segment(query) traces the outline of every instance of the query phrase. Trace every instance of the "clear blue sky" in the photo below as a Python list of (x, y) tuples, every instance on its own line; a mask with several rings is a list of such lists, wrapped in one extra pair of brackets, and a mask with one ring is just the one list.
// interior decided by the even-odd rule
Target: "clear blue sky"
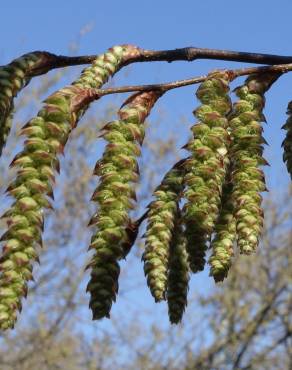
[[(196, 0), (162, 1), (157, 0), (137, 1), (60, 0), (40, 1), (32, 0), (20, 1), (1, 1), (0, 44), (0, 64), (4, 64), (24, 53), (35, 50), (45, 50), (59, 54), (67, 54), (69, 44), (77, 39), (80, 31), (88, 24), (93, 29), (82, 37), (78, 54), (98, 54), (113, 45), (123, 43), (132, 43), (144, 48), (155, 49), (166, 49), (193, 46), (292, 55), (291, 36), (291, 24), (292, 4), (291, 0), (266, 1), (261, 0), (227, 1)], [(270, 144), (265, 155), (273, 166), (266, 170), (268, 187), (273, 189), (288, 182), (286, 170), (281, 162), (281, 143), (284, 135), (279, 131), (286, 118), (285, 114), (288, 101), (292, 98), (292, 74), (283, 77), (268, 94), (266, 116), (269, 124), (265, 128), (265, 137)], [(221, 67), (235, 67), (235, 63), (208, 61), (198, 61), (193, 63), (179, 62), (170, 64), (162, 63), (141, 64), (130, 67), (127, 83), (160, 82), (195, 76), (205, 73), (212, 68)], [(192, 111), (196, 105), (193, 86), (170, 92), (161, 99), (161, 105), (166, 112), (166, 128), (172, 120), (179, 128), (179, 120), (183, 115), (190, 123), (194, 121)], [(206, 273), (197, 277), (196, 289), (205, 289)], [(122, 74), (115, 79), (117, 86), (125, 82), (125, 76)]]
[[(19, 1), (2, 2), (0, 30), (1, 39), (0, 48), (0, 63), (4, 64), (14, 57), (31, 50), (46, 50), (56, 53), (68, 54), (68, 45), (78, 39), (80, 30), (89, 25), (93, 29), (83, 37), (80, 43), (79, 53), (86, 54), (99, 53), (113, 45), (123, 43), (133, 43), (144, 48), (163, 49), (191, 46), (253, 51), (280, 54), (292, 54), (292, 49), (290, 45), (292, 3), (288, 0), (282, 0), (275, 2), (245, 0), (240, 2), (228, 0), (224, 1), (188, 1), (184, 0), (176, 1), (101, 1), (95, 0), (79, 1), (75, 0), (65, 1), (55, 0), (45, 1), (28, 0), (23, 2)], [(273, 177), (269, 176), (268, 183), (270, 187), (278, 186), (282, 178), (285, 183), (288, 179), (281, 164), (280, 147), (282, 137), (279, 128), (284, 121), (287, 102), (292, 96), (292, 74), (281, 79), (268, 96), (268, 107), (266, 111), (269, 125), (265, 128), (265, 136), (270, 145), (265, 156), (278, 167), (268, 171)], [(127, 83), (156, 82), (188, 77), (201, 74), (212, 68), (236, 65), (232, 63), (204, 61), (191, 63), (181, 62), (171, 64), (157, 63), (150, 65), (141, 64), (130, 67), (131, 71)], [(168, 119), (176, 120), (183, 115), (192, 122), (193, 118), (191, 113), (195, 104), (193, 96), (194, 89), (191, 87), (170, 93), (162, 99), (161, 105), (167, 107)], [(123, 76), (117, 77), (116, 84), (124, 82)]]

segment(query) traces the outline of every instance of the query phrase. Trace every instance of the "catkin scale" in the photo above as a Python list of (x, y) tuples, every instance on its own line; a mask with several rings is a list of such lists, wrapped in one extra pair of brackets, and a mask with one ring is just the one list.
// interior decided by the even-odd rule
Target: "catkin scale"
[(144, 135), (144, 122), (154, 104), (163, 93), (156, 91), (136, 93), (126, 101), (118, 112), (119, 120), (106, 124), (102, 130), (101, 136), (108, 142), (102, 157), (95, 166), (94, 174), (100, 176), (100, 182), (91, 199), (98, 203), (98, 211), (92, 218), (89, 224), (97, 227), (97, 231), (92, 236), (90, 249), (94, 249), (94, 254), (90, 263), (91, 275), (87, 288), (90, 293), (90, 307), (92, 311), (94, 320), (109, 317), (112, 304), (115, 300), (118, 292), (119, 260), (125, 257), (134, 243), (138, 232), (138, 226), (133, 223), (128, 214), (133, 207), (136, 196), (132, 183), (136, 182), (139, 178), (139, 172), (137, 158), (140, 154), (140, 148)]
[[(32, 279), (32, 267), (33, 261), (38, 259), (36, 252), (32, 253), (35, 248), (35, 243), (41, 244), (41, 233), (43, 225), (43, 208), (52, 208), (47, 196), (52, 196), (52, 188), (54, 184), (55, 173), (59, 168), (58, 154), (63, 152), (70, 133), (86, 110), (86, 106), (75, 105), (79, 100), (84, 88), (99, 88), (124, 62), (137, 48), (125, 45), (113, 47), (104, 54), (97, 57), (90, 66), (83, 71), (79, 79), (69, 86), (58, 91), (45, 100), (45, 104), (36, 117), (32, 119), (25, 125), (22, 133), (27, 136), (23, 151), (15, 157), (11, 166), (17, 166), (18, 170), (16, 178), (13, 183), (9, 186), (8, 191), (16, 200), (10, 209), (2, 216), (7, 219), (8, 231), (1, 237), (4, 244), (3, 252), (0, 258), (0, 330), (5, 330), (14, 326), (16, 319), (17, 311), (21, 306), (21, 298), (26, 296), (28, 280)], [(12, 219), (18, 216), (26, 217), (26, 227), (18, 226), (11, 227)], [(6, 277), (8, 272), (14, 272), (8, 281)], [(15, 241), (12, 248), (12, 241)]]

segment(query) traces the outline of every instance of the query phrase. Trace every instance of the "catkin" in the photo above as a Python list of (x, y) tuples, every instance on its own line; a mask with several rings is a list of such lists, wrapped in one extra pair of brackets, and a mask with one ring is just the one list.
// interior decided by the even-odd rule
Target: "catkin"
[(194, 112), (199, 122), (192, 127), (193, 138), (184, 148), (191, 152), (191, 156), (185, 163), (186, 174), (184, 180), (186, 187), (184, 194), (186, 201), (183, 210), (183, 217), (186, 229), (187, 249), (189, 256), (190, 267), (193, 272), (197, 272), (204, 269), (207, 245), (206, 244), (212, 233), (214, 228), (214, 224), (218, 216), (219, 211), (222, 188), (226, 173), (226, 169), (229, 162), (227, 151), (229, 136), (227, 129), (228, 125), (227, 116), (231, 109), (231, 101), (228, 94), (230, 78), (228, 74), (224, 72), (216, 72), (209, 75), (206, 81), (201, 84), (198, 89), (196, 94), (202, 105), (197, 108)]
[(209, 259), (210, 269), (210, 276), (214, 277), (215, 282), (223, 281), (226, 277), (231, 266), (233, 254), (234, 254), (233, 247), (236, 237), (236, 224), (234, 214), (234, 208), (232, 200), (232, 195), (233, 185), (231, 179), (231, 165), (229, 167), (225, 183), (223, 187), (221, 202), (221, 207), (218, 219), (217, 220), (214, 231), (215, 235), (211, 243), (212, 254)]
[(173, 324), (178, 324), (182, 319), (187, 303), (187, 299), (189, 279), (189, 270), (188, 257), (186, 249), (186, 245), (187, 241), (181, 224), (181, 220), (177, 219), (175, 222), (175, 226), (171, 242), (170, 249), (169, 266), (167, 286), (167, 293), (168, 311), (170, 322)]
[(144, 271), (147, 278), (147, 283), (156, 302), (165, 299), (167, 280), (169, 257), (170, 241), (171, 241), (174, 228), (175, 220), (177, 216), (178, 204), (182, 191), (183, 177), (182, 164), (181, 161), (166, 174), (161, 183), (152, 195), (156, 198), (150, 203), (147, 220), (147, 229), (145, 235), (145, 250), (142, 257), (144, 264)]
[(259, 167), (266, 164), (263, 154), (263, 144), (266, 142), (262, 136), (263, 109), (265, 104), (265, 99), (264, 94), (277, 79), (279, 74), (267, 73), (265, 74), (255, 75), (249, 76), (244, 85), (236, 89), (236, 94), (239, 100), (233, 104), (233, 109), (230, 118), (231, 140), (230, 155), (233, 161), (232, 181), (233, 185), (232, 198), (236, 223), (237, 239), (237, 243), (241, 253), (247, 254), (254, 253), (258, 244), (263, 224), (263, 211), (261, 207), (262, 197), (260, 193), (266, 190), (265, 180), (263, 171)]
[(91, 269), (91, 277), (86, 290), (90, 292), (90, 307), (93, 313), (93, 320), (109, 317), (112, 304), (116, 299), (116, 295), (118, 291), (118, 280), (120, 268), (118, 261), (125, 257), (135, 240), (137, 229), (129, 228), (132, 224), (128, 212), (134, 207), (133, 202), (137, 199), (132, 183), (137, 182), (139, 178), (137, 158), (140, 154), (140, 149), (144, 136), (144, 122), (161, 93), (157, 91), (150, 91), (136, 94), (129, 98), (118, 112), (119, 120), (108, 123), (103, 129), (101, 136), (108, 142), (105, 149), (102, 159), (97, 162), (94, 174), (100, 176), (100, 182), (91, 199), (98, 203), (98, 210), (89, 223), (97, 227), (96, 233), (92, 236), (90, 249), (94, 249), (94, 255), (89, 265)]
[(292, 180), (292, 102), (289, 102), (287, 109), (288, 118), (287, 118), (286, 122), (282, 127), (282, 129), (286, 130), (286, 136), (282, 144), (283, 150), (284, 150), (283, 157), (283, 161), (286, 162), (287, 169), (289, 174)]
[(14, 60), (8, 65), (0, 67), (0, 156), (10, 131), (14, 106), (13, 100), (20, 90), (28, 84), (30, 80), (28, 73), (33, 66), (37, 65), (42, 60), (44, 53), (38, 52), (26, 54)]

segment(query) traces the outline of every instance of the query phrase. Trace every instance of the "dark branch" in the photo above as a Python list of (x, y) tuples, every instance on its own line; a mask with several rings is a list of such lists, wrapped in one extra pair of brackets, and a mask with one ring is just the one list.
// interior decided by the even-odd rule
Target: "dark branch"
[[(79, 98), (78, 103), (80, 106), (85, 105), (94, 100), (97, 100), (103, 96), (111, 94), (131, 92), (154, 91), (160, 91), (164, 93), (170, 90), (181, 87), (200, 83), (206, 80), (207, 75), (202, 75), (204, 76), (195, 77), (188, 79), (181, 80), (165, 83), (156, 84), (138, 85), (134, 85), (110, 88), (106, 89), (79, 89)], [(292, 63), (290, 64), (284, 64), (271, 66), (255, 67), (243, 68), (232, 70), (225, 70), (230, 76), (230, 81), (238, 77), (243, 76), (249, 75), (257, 73), (273, 73), (281, 75), (288, 72), (292, 70)]]
[(230, 61), (273, 65), (277, 64), (292, 63), (292, 56), (282, 56), (270, 54), (255, 53), (213, 49), (204, 48), (188, 47), (184, 48), (169, 50), (154, 51), (150, 50), (142, 50), (142, 54), (141, 57), (136, 59), (135, 62), (160, 61), (165, 61), (169, 62), (178, 61), (191, 61), (199, 59), (210, 59)]
[(251, 342), (255, 337), (259, 327), (261, 326), (264, 320), (275, 303), (277, 299), (282, 293), (285, 289), (286, 287), (285, 285), (282, 287), (271, 296), (269, 300), (263, 308), (256, 316), (253, 321), (253, 326), (244, 341), (241, 349), (237, 355), (237, 356), (233, 365), (233, 370), (234, 370), (238, 369), (242, 358), (249, 346), (250, 346)]
[(44, 74), (53, 69), (71, 66), (81, 65), (88, 64), (92, 63), (95, 58), (96, 60), (97, 55), (81, 56), (74, 56), (70, 57), (68, 56), (56, 55), (48, 52), (42, 51), (38, 51), (34, 53), (41, 53), (42, 55), (41, 61), (35, 66), (33, 66), (29, 74), (29, 78), (30, 77), (38, 76)]
[[(292, 63), (292, 56), (284, 56), (269, 54), (242, 52), (191, 47), (177, 49), (156, 51), (139, 49), (139, 55), (134, 55), (126, 60), (124, 64), (125, 65), (137, 62), (141, 62), (164, 61), (168, 62), (179, 61), (192, 61), (200, 59), (209, 59), (261, 64), (274, 65)], [(97, 57), (96, 55), (80, 56), (68, 57), (70, 56), (57, 55), (46, 52), (36, 52), (38, 53), (42, 53), (44, 56), (42, 63), (37, 66), (32, 68), (30, 75), (31, 77), (43, 74), (53, 69), (58, 68), (77, 65), (89, 64)]]

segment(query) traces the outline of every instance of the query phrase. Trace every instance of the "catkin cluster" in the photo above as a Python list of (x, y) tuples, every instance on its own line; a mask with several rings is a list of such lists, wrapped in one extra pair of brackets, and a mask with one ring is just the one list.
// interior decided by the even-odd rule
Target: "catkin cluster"
[(156, 101), (162, 94), (157, 91), (137, 93), (126, 101), (118, 113), (119, 120), (108, 123), (103, 129), (102, 137), (108, 142), (105, 149), (102, 159), (97, 162), (94, 174), (100, 176), (100, 182), (91, 199), (98, 203), (98, 210), (89, 224), (97, 227), (96, 233), (92, 236), (90, 249), (94, 249), (94, 255), (89, 265), (91, 269), (91, 277), (86, 290), (90, 292), (90, 307), (93, 313), (93, 320), (109, 317), (110, 309), (118, 291), (118, 280), (120, 268), (118, 261), (125, 257), (127, 252), (135, 240), (136, 233), (129, 234), (132, 223), (129, 216), (129, 212), (133, 207), (133, 202), (137, 199), (133, 185), (139, 178), (139, 172), (137, 158), (140, 154), (140, 149), (144, 136), (144, 122)]
[(167, 284), (168, 266), (169, 262), (170, 244), (173, 236), (173, 232), (178, 212), (178, 202), (181, 196), (183, 180), (183, 172), (181, 168), (181, 161), (166, 174), (161, 183), (152, 195), (156, 198), (150, 203), (147, 220), (147, 230), (145, 234), (145, 250), (142, 257), (144, 264), (144, 270), (151, 293), (157, 303), (158, 302), (165, 299)]
[[(238, 99), (232, 106), (229, 94), (229, 84), (236, 74), (226, 71), (216, 71), (209, 74), (195, 93), (201, 105), (193, 112), (198, 121), (191, 129), (194, 137), (183, 147), (191, 153), (189, 157), (180, 161), (167, 173), (153, 194), (154, 200), (148, 205), (148, 210), (139, 220), (133, 221), (129, 214), (136, 204), (135, 184), (139, 179), (138, 161), (144, 137), (144, 123), (152, 108), (163, 93), (162, 89), (135, 93), (119, 109), (117, 120), (107, 123), (103, 128), (100, 136), (107, 142), (102, 158), (96, 164), (93, 174), (99, 176), (99, 183), (91, 198), (99, 206), (88, 224), (96, 228), (88, 248), (93, 250), (93, 255), (88, 265), (90, 269), (90, 280), (87, 286), (94, 320), (109, 317), (112, 304), (116, 299), (121, 260), (125, 258), (136, 240), (141, 222), (146, 218), (145, 249), (142, 257), (147, 283), (156, 302), (167, 300), (170, 323), (180, 323), (186, 307), (190, 271), (197, 272), (204, 269), (207, 247), (211, 246), (210, 273), (216, 283), (225, 279), (231, 264), (236, 241), (241, 254), (250, 254), (256, 250), (263, 224), (262, 198), (260, 193), (266, 189), (264, 174), (260, 167), (266, 164), (263, 155), (262, 121), (265, 102), (264, 94), (281, 74), (269, 72), (249, 76), (244, 85), (235, 89)], [(26, 296), (28, 283), (33, 277), (33, 263), (38, 260), (38, 247), (42, 245), (42, 234), (44, 222), (44, 210), (52, 208), (50, 201), (53, 197), (53, 187), (56, 173), (60, 168), (58, 155), (63, 152), (70, 133), (93, 100), (98, 98), (99, 88), (120, 68), (134, 60), (145, 60), (140, 48), (129, 45), (114, 47), (96, 58), (91, 65), (83, 70), (81, 76), (70, 85), (56, 92), (46, 99), (42, 108), (22, 129), (21, 134), (26, 137), (23, 150), (13, 158), (11, 165), (17, 169), (16, 177), (6, 190), (14, 199), (14, 203), (2, 217), (6, 220), (8, 229), (0, 238), (3, 248), (0, 258), (0, 330), (13, 328), (22, 305), (22, 298)], [(0, 156), (10, 129), (14, 97), (29, 81), (31, 77), (46, 68), (46, 58), (53, 57), (50, 53), (36, 52), (25, 55), (0, 69)], [(283, 142), (284, 152), (283, 159), (292, 178), (292, 101), (288, 106), (288, 118), (283, 128), (288, 132)]]
[[(146, 248), (143, 256), (145, 273), (150, 290), (157, 302), (167, 297), (170, 321), (175, 324), (180, 321), (187, 303), (189, 268), (194, 272), (204, 269), (207, 244), (210, 240), (211, 255), (209, 259), (210, 273), (216, 282), (222, 281), (228, 274), (234, 252), (233, 248), (236, 238), (241, 253), (249, 253), (255, 250), (262, 225), (261, 191), (265, 190), (264, 174), (259, 166), (266, 163), (263, 157), (263, 142), (261, 122), (263, 118), (264, 94), (280, 74), (264, 74), (249, 77), (244, 85), (236, 89), (236, 93), (239, 98), (232, 106), (228, 93), (231, 76), (224, 72), (216, 72), (209, 75), (205, 82), (200, 85), (197, 91), (197, 96), (202, 105), (193, 112), (200, 121), (192, 127), (193, 139), (183, 148), (191, 151), (191, 156), (181, 162), (179, 167), (175, 166), (165, 177), (154, 194), (155, 199), (150, 205), (146, 235)], [(179, 209), (180, 198), (183, 206), (182, 215)]]
[(191, 152), (191, 156), (185, 163), (186, 174), (184, 180), (186, 187), (184, 194), (186, 201), (183, 211), (183, 217), (186, 229), (187, 247), (189, 257), (190, 267), (193, 272), (204, 270), (207, 243), (213, 231), (215, 222), (218, 216), (222, 188), (225, 178), (227, 166), (229, 162), (227, 151), (229, 136), (227, 129), (228, 127), (228, 121), (227, 116), (231, 109), (231, 101), (228, 94), (229, 90), (229, 83), (230, 79), (227, 73), (222, 72), (209, 75), (208, 79), (199, 86), (196, 95), (202, 105), (197, 108), (194, 113), (199, 122), (192, 127), (193, 139), (184, 147)]
[(42, 57), (42, 53), (38, 52), (26, 54), (21, 57), (16, 59), (9, 64), (0, 68), (0, 155), (5, 144), (10, 131), (12, 118), (12, 114), (14, 107), (13, 103), (13, 99), (17, 94), (29, 81), (28, 73), (31, 68), (39, 62)]
[(286, 130), (286, 136), (282, 144), (283, 150), (284, 148), (283, 158), (284, 162), (286, 162), (287, 169), (292, 179), (292, 102), (289, 102), (287, 110), (288, 118), (286, 122), (282, 127), (282, 129)]
[(43, 222), (43, 208), (51, 208), (48, 197), (52, 196), (52, 188), (54, 181), (54, 171), (59, 169), (58, 154), (63, 151), (70, 132), (86, 109), (87, 108), (79, 104), (79, 95), (85, 87), (97, 88), (104, 84), (113, 73), (117, 71), (134, 47), (117, 46), (96, 58), (92, 65), (84, 70), (79, 79), (70, 86), (58, 91), (45, 100), (45, 104), (36, 117), (30, 120), (21, 133), (27, 136), (23, 151), (15, 157), (12, 165), (17, 166), (18, 170), (16, 178), (8, 188), (8, 192), (15, 198), (15, 202), (4, 216), (7, 220), (8, 231), (1, 238), (4, 243), (3, 252), (0, 258), (0, 329), (6, 329), (14, 326), (16, 319), (17, 310), (21, 310), (21, 298), (27, 294), (27, 283), (32, 277), (32, 262), (38, 258), (35, 246), (36, 242), (41, 244), (41, 233)]
[(249, 254), (255, 251), (258, 244), (261, 231), (263, 224), (263, 212), (261, 208), (262, 197), (260, 193), (266, 190), (265, 180), (263, 171), (258, 167), (267, 164), (263, 157), (263, 144), (266, 142), (262, 136), (263, 109), (265, 104), (264, 94), (271, 85), (279, 76), (279, 74), (262, 74), (251, 76), (247, 79), (244, 85), (236, 89), (236, 94), (239, 99), (233, 106), (233, 110), (230, 118), (231, 142), (230, 155), (233, 161), (232, 176), (233, 189), (232, 194), (232, 199), (236, 224), (237, 239), (237, 243), (241, 253), (245, 254)]

